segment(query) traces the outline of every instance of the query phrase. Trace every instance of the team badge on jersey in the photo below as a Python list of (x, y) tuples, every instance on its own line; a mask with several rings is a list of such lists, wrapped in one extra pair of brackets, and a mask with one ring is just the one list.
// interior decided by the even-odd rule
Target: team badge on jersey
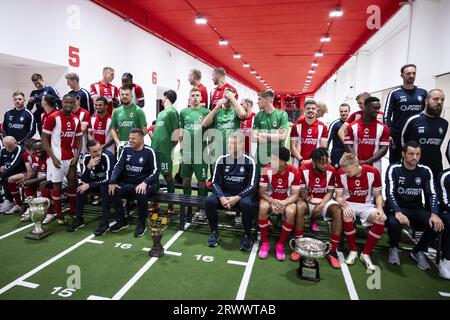
[(415, 181), (417, 185), (420, 185), (421, 183), (421, 178), (420, 177), (416, 177)]
[(419, 96), (417, 97), (419, 102), (422, 102), (423, 101), (423, 97), (421, 96)]
[(312, 129), (310, 127), (307, 131), (308, 134), (310, 135), (312, 133)]
[(200, 116), (198, 117), (199, 121), (202, 121), (204, 119), (202, 118), (204, 117)]
[(277, 127), (277, 121), (274, 121), (273, 124), (274, 127)]
[(444, 128), (440, 127), (439, 127), (438, 131), (439, 129), (439, 134), (442, 135), (443, 133), (443, 129)]
[(143, 157), (140, 157), (139, 159), (139, 163), (142, 164), (143, 164), (144, 160)]
[(132, 113), (129, 114), (130, 118), (131, 118), (135, 115)]
[(21, 116), (19, 120), (21, 121), (19, 122), (21, 122), (25, 121), (24, 120), (23, 116), (22, 118)]
[(9, 116), (9, 120), (12, 121), (13, 117), (14, 116)]
[(365, 128), (364, 131), (365, 134), (368, 134), (369, 132), (369, 128)]
[(280, 178), (279, 180), (278, 178), (278, 185), (280, 185), (281, 186), (283, 182), (284, 181)]
[(225, 172), (228, 173), (230, 169), (230, 167), (228, 166), (225, 167)]
[(240, 169), (240, 173), (243, 174), (245, 170), (243, 166), (241, 166)]
[(355, 180), (355, 185), (359, 187), (361, 183), (360, 180)]
[(131, 159), (131, 155), (127, 155), (126, 161), (130, 161)]

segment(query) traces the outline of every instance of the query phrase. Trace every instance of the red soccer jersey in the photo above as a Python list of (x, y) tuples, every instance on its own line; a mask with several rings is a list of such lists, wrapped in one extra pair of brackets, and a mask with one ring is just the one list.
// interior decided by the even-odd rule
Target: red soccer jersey
[[(145, 99), (142, 87), (137, 84), (133, 83), (132, 86), (132, 93), (133, 103), (137, 105), (138, 105), (138, 102), (142, 101)], [(123, 88), (121, 86), (119, 90)]]
[(284, 200), (288, 198), (291, 194), (291, 190), (296, 190), (300, 189), (300, 176), (297, 170), (291, 165), (287, 165), (285, 172), (283, 174), (279, 174), (279, 172), (274, 172), (271, 168), (269, 163), (264, 169), (263, 173), (261, 177), (260, 186), (267, 187), (267, 191), (272, 198), (279, 200)]
[(206, 87), (200, 83), (198, 86), (198, 87), (201, 91), (201, 104), (204, 104), (204, 107), (207, 108), (208, 104), (208, 96)]
[(34, 157), (33, 153), (29, 153), (29, 152), (25, 150), (23, 154), (23, 160), (25, 164), (28, 163), (31, 165), (33, 164)]
[(250, 155), (251, 151), (251, 134), (253, 126), (254, 118), (256, 114), (252, 112), (252, 113), (247, 116), (241, 123), (241, 129), (245, 139), (245, 153)]
[[(310, 159), (311, 152), (318, 148), (320, 145), (321, 138), (328, 139), (328, 128), (324, 123), (319, 120), (317, 120), (311, 125), (307, 123), (305, 118), (300, 118), (293, 126), (291, 132), (291, 140), (295, 141), (297, 149), (300, 153), (302, 159), (306, 160)], [(294, 165), (297, 169), (299, 165), (298, 160), (295, 158)]]
[(210, 106), (210, 110), (214, 109), (214, 108), (219, 100), (223, 98), (224, 91), (227, 89), (232, 90), (235, 94), (235, 99), (238, 99), (238, 94), (236, 88), (227, 83), (225, 85), (221, 87), (222, 88), (216, 87), (211, 93)]
[[(112, 99), (114, 98), (118, 99), (119, 93), (119, 92), (118, 88), (110, 83), (106, 85), (104, 85), (100, 80), (99, 82), (91, 84), (90, 89), (90, 93), (92, 98), (94, 99), (99, 96), (103, 96), (108, 99)], [(113, 107), (113, 102), (109, 102), (107, 108), (107, 113), (111, 115), (112, 115)]]
[(76, 136), (80, 136), (82, 135), (80, 123), (79, 119), (74, 115), (66, 116), (62, 110), (53, 113), (48, 117), (44, 127), (43, 128), (43, 132), (51, 136), (50, 141), (51, 147), (54, 154), (59, 160), (71, 160), (73, 157), (72, 146)]
[(37, 168), (39, 173), (40, 172), (46, 173), (47, 169), (47, 157), (45, 157), (42, 159), (38, 156), (34, 155), (32, 158), (32, 162), (30, 162), (32, 168)]
[(327, 193), (330, 189), (335, 189), (335, 174), (336, 172), (333, 166), (328, 165), (326, 172), (322, 173), (316, 173), (313, 169), (313, 163), (308, 163), (301, 166), (299, 170), (300, 175), (301, 179), (301, 188), (306, 188), (309, 197), (322, 199)]
[(94, 139), (103, 145), (105, 144), (107, 139), (110, 135), (111, 116), (107, 115), (103, 118), (101, 118), (99, 114), (96, 114), (90, 118), (89, 125), (89, 130), (93, 132)]
[[(360, 110), (353, 113), (347, 118), (346, 122), (349, 124), (357, 120), (361, 119), (363, 112), (364, 111)], [(379, 111), (377, 116), (377, 120), (383, 123), (384, 113), (380, 111)]]
[(360, 177), (351, 177), (347, 176), (341, 167), (336, 174), (336, 191), (343, 191), (344, 199), (351, 202), (362, 203), (368, 203), (372, 204), (374, 201), (374, 192), (383, 190), (382, 189), (381, 175), (377, 169), (368, 165), (362, 165), (362, 171)]
[[(82, 124), (84, 124), (89, 125), (89, 121), (91, 116), (90, 112), (80, 107), (76, 112), (71, 112), (79, 119), (80, 123), (80, 128)], [(82, 146), (83, 146), (82, 151), (88, 151), (83, 149), (86, 145), (87, 141), (87, 137), (84, 133), (83, 137)], [(75, 150), (77, 146), (76, 141), (76, 140), (74, 140), (73, 147)]]
[(46, 114), (48, 113), (44, 111), (41, 115), (41, 122), (43, 128), (44, 126), (46, 121), (49, 115), (57, 111), (58, 110), (52, 110), (50, 114)]

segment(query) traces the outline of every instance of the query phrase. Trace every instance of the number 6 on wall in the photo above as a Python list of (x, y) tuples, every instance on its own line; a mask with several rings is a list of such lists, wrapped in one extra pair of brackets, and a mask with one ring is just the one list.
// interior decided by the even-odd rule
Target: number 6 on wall
[(73, 47), (74, 46), (69, 46), (69, 57), (68, 61), (70, 66), (75, 67), (79, 67), (80, 65), (80, 59), (79, 52), (79, 48)]

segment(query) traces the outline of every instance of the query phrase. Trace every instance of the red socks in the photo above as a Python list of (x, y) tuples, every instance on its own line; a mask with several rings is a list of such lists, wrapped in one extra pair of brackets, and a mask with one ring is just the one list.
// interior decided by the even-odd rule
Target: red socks
[(61, 190), (52, 190), (52, 197), (54, 205), (55, 212), (58, 219), (63, 219), (61, 204)]
[(22, 206), (23, 205), (20, 193), (16, 183), (9, 183), (8, 181), (8, 188), (10, 192), (13, 197), (16, 204), (20, 206)]
[(259, 220), (258, 218), (258, 223), (260, 231), (261, 237), (262, 244), (263, 243), (267, 243), (268, 241), (268, 219), (264, 220)]
[(69, 211), (70, 215), (75, 215), (76, 209), (76, 198), (77, 188), (75, 187), (68, 187), (68, 194), (69, 206), (70, 210)]
[[(49, 199), (51, 198), (51, 193), (49, 189), (47, 188), (43, 188), (45, 189), (41, 190), (41, 196)], [(47, 214), (52, 214), (52, 208), (50, 205), (47, 210)]]
[(24, 187), (24, 192), (25, 198), (32, 197), (36, 197), (36, 189), (29, 187)]
[(284, 244), (289, 235), (292, 230), (294, 225), (293, 224), (289, 224), (285, 222), (284, 222), (282, 226), (281, 234), (280, 238), (278, 242), (278, 244)]
[(336, 234), (331, 234), (331, 252), (336, 252), (337, 250), (337, 248), (339, 244), (340, 239), (340, 235)]
[(305, 231), (297, 229), (296, 228), (295, 234), (295, 238), (302, 238), (303, 236), (303, 232)]
[(363, 252), (363, 254), (371, 255), (374, 248), (378, 241), (381, 237), (384, 231), (384, 224), (374, 224), (370, 229), (367, 234), (367, 237), (365, 246)]
[(345, 222), (344, 220), (343, 225), (343, 227), (344, 233), (346, 237), (349, 244), (349, 247), (351, 251), (357, 251), (355, 237), (355, 232), (356, 234), (354, 223), (352, 222)]

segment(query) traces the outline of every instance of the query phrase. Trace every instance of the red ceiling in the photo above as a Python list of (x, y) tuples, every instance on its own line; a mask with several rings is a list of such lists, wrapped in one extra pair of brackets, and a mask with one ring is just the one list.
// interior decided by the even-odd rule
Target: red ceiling
[[(133, 23), (213, 66), (223, 66), (232, 77), (256, 90), (265, 88), (250, 70), (241, 66), (245, 60), (278, 94), (289, 94), (294, 95), (302, 91), (312, 62), (316, 59), (319, 64), (306, 93), (313, 93), (378, 30), (369, 30), (365, 24), (371, 13), (367, 13), (367, 8), (373, 4), (380, 8), (382, 25), (399, 10), (401, 0), (285, 0), (281, 1), (265, 0), (91, 0), (125, 18), (131, 18)], [(340, 4), (344, 15), (338, 18), (329, 18), (329, 12)], [(208, 18), (208, 25), (197, 25), (194, 20), (198, 13)], [(218, 40), (221, 35), (230, 41), (228, 46), (218, 46)], [(322, 44), (319, 39), (328, 32), (332, 42)], [(321, 49), (324, 54), (322, 58), (314, 58), (314, 52)], [(235, 50), (243, 55), (240, 60), (232, 58)]]

